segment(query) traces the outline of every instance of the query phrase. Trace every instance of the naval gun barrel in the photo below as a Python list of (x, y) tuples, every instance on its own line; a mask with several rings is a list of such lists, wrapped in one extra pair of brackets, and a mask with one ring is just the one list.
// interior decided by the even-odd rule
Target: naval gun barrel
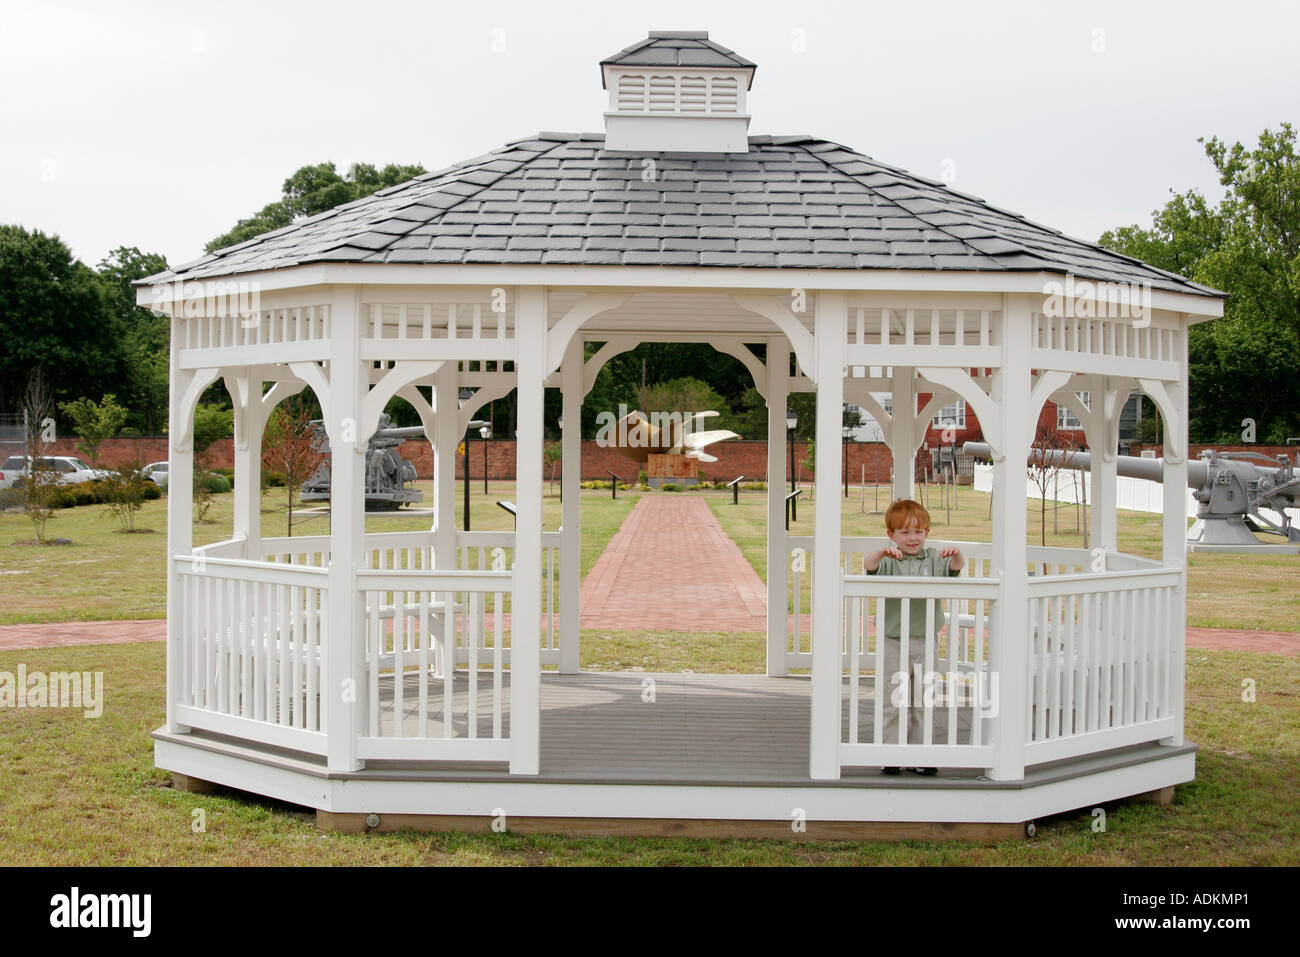
[[(1049, 450), (1033, 450), (1027, 464), (1035, 467), (1058, 468), (1085, 470), (1091, 467), (1090, 453), (1053, 449)], [(1163, 481), (1163, 460), (1117, 455), (1116, 460), (1116, 471), (1119, 476), (1143, 479), (1159, 482)], [(1208, 474), (1207, 464), (1202, 461), (1188, 461), (1187, 482), (1189, 488), (1200, 488), (1206, 481)], [(992, 453), (991, 447), (987, 443), (965, 442), (962, 449), (964, 454), (990, 459)]]
[(402, 439), (413, 438), (423, 438), (426, 434), (424, 426), (413, 426), (411, 427), (389, 428), (382, 428), (376, 431), (371, 437), (373, 439), (389, 439), (398, 438)]

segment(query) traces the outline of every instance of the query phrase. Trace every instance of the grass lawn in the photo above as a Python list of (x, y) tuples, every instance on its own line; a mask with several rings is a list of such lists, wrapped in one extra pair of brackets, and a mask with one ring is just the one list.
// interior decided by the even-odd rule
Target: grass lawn
[[(105, 690), (104, 714), (95, 720), (69, 709), (0, 709), (0, 808), (0, 865), (156, 865), (593, 864), (1070, 865), (1300, 865), (1300, 821), (1294, 798), (1300, 787), (1300, 659), (1241, 652), (1188, 652), (1187, 735), (1200, 745), (1196, 781), (1179, 787), (1172, 807), (1133, 803), (1106, 804), (1105, 832), (1094, 832), (1091, 807), (1039, 821), (1036, 837), (987, 846), (970, 843), (792, 842), (751, 840), (569, 838), (488, 833), (340, 835), (319, 831), (307, 810), (238, 794), (197, 795), (173, 791), (168, 774), (153, 767), (150, 731), (163, 723), (164, 648), (159, 642), (0, 652), (0, 670), (103, 671)], [(676, 670), (686, 661), (702, 672), (735, 670), (723, 636), (645, 636), (636, 648), (622, 648), (617, 637), (585, 636), (584, 667), (642, 667), (648, 670)], [(1257, 702), (1241, 702), (1241, 680), (1248, 676), (1257, 682)], [(761, 662), (761, 638), (752, 643)], [(737, 665), (752, 671), (747, 655)]]
[[(338, 835), (318, 831), (311, 811), (238, 794), (196, 795), (173, 791), (169, 774), (153, 768), (150, 732), (163, 722), (164, 647), (156, 643), (0, 652), (0, 671), (103, 671), (107, 693), (103, 716), (93, 720), (69, 709), (0, 709), (0, 808), (0, 864), (833, 864), (1139, 864), (1194, 865), (1300, 864), (1300, 820), (1293, 797), (1300, 788), (1300, 659), (1241, 652), (1187, 652), (1187, 735), (1200, 746), (1196, 781), (1178, 788), (1172, 807), (1123, 803), (1106, 806), (1106, 831), (1095, 832), (1090, 808), (1039, 821), (1036, 837), (993, 845), (860, 842), (791, 843), (776, 841), (657, 839), (587, 839), (501, 834)], [(162, 616), (165, 503), (150, 502), (138, 523), (157, 532), (124, 536), (99, 507), (60, 511), (49, 532), (74, 539), (69, 547), (9, 544), (32, 536), (24, 515), (0, 515), (0, 574), (5, 596), (0, 622)], [(1295, 630), (1300, 566), (1289, 556), (1192, 556), (1188, 621), (1198, 624)], [(762, 635), (589, 631), (583, 633), (583, 669), (754, 674), (764, 667)], [(764, 493), (747, 492), (735, 507), (726, 493), (707, 493), (709, 505), (761, 575), (765, 569)], [(583, 492), (583, 571), (585, 575), (640, 494)], [(964, 489), (950, 526), (936, 507), (934, 536), (988, 541), (987, 497)], [(1160, 517), (1121, 513), (1121, 546), (1138, 554), (1159, 554)], [(471, 507), (476, 530), (509, 529), (513, 520), (492, 502), (513, 496), (513, 484), (495, 482), (487, 495), (475, 488)], [(217, 496), (210, 524), (194, 526), (196, 543), (229, 536), (231, 495)], [(880, 534), (881, 516), (861, 513), (851, 497), (843, 515), (846, 535)], [(283, 493), (275, 489), (263, 499), (263, 535), (284, 534)], [(369, 518), (371, 531), (428, 528), (428, 515)], [(559, 497), (545, 499), (545, 528), (558, 527)], [(313, 517), (297, 528), (298, 534), (323, 534), (328, 519)], [(810, 533), (813, 509), (805, 504), (793, 532)], [(1255, 679), (1257, 702), (1241, 702), (1242, 679)], [(1079, 535), (1048, 536), (1049, 544), (1082, 545)], [(1030, 508), (1030, 529), (1037, 538), (1037, 512)], [(205, 828), (193, 830), (200, 810)]]

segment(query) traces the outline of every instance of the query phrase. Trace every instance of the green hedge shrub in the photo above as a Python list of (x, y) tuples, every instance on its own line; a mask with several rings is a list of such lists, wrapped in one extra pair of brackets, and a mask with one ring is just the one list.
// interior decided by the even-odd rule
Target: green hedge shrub
[[(51, 505), (55, 508), (69, 508), (90, 505), (108, 504), (111, 500), (112, 493), (109, 483), (102, 480), (92, 481), (57, 487), (52, 492)], [(143, 485), (143, 499), (154, 500), (161, 498), (162, 493), (156, 484), (148, 482)]]

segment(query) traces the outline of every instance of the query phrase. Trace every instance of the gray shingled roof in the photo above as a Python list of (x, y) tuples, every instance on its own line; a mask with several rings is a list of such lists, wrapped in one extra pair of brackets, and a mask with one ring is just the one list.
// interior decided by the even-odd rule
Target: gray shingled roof
[[(599, 64), (668, 67), (684, 66), (701, 67), (743, 67), (755, 70), (757, 65), (709, 39), (705, 31), (651, 31), (648, 37), (603, 60)], [(752, 86), (752, 71), (749, 79)]]
[[(141, 282), (207, 278), (312, 263), (449, 263), (1010, 271), (1055, 271), (1102, 281), (1150, 283), (1154, 288), (1212, 295), (1223, 294), (1091, 243), (1068, 237), (931, 180), (888, 166), (838, 144), (804, 136), (750, 136), (748, 154), (607, 153), (602, 134), (543, 133), (202, 257)], [(643, 181), (646, 157), (654, 160), (657, 178)]]

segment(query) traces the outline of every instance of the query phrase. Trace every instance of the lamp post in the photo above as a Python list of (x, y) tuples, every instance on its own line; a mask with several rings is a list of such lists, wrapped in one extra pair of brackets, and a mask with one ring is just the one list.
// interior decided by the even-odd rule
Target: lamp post
[[(788, 432), (788, 438), (790, 462), (790, 474), (791, 492), (796, 491), (795, 474), (794, 447), (794, 435), (798, 422), (797, 416), (793, 410), (787, 410), (786, 421)], [(795, 499), (791, 498), (790, 503), (790, 511), (795, 521), (797, 519)]]
[(848, 492), (847, 452), (847, 446), (852, 429), (847, 426), (842, 426), (842, 452), (843, 466), (844, 488), (844, 497), (847, 498)]
[[(561, 442), (563, 442), (563, 438), (564, 420), (562, 415), (556, 420), (561, 433)], [(564, 481), (562, 472), (562, 477), (559, 500), (562, 504), (563, 499)], [(553, 464), (552, 466), (552, 484), (553, 482)]]
[(484, 430), (490, 435), (490, 422), (475, 419), (469, 422), (464, 441), (465, 446), (464, 469), (464, 531), (471, 531), (470, 506), (470, 460), (469, 443), (475, 430), (478, 429), (482, 437), (486, 438)]
[(492, 430), (490, 426), (484, 426), (479, 429), (480, 436), (483, 441), (484, 481), (484, 491), (485, 497), (488, 493), (488, 451), (487, 440), (492, 437)]
[(790, 475), (791, 491), (795, 491), (794, 452), (794, 433), (798, 423), (797, 417), (793, 410), (787, 410), (786, 419), (790, 449)]

